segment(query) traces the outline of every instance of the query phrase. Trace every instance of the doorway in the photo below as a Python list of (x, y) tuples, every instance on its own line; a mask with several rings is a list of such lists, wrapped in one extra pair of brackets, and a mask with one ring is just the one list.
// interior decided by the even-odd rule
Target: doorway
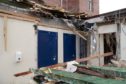
[(106, 64), (111, 63), (111, 59), (116, 59), (116, 50), (117, 46), (116, 37), (116, 33), (111, 33), (107, 34), (104, 34), (104, 53), (111, 52), (113, 52), (114, 55), (113, 56), (105, 57), (104, 60), (104, 64)]

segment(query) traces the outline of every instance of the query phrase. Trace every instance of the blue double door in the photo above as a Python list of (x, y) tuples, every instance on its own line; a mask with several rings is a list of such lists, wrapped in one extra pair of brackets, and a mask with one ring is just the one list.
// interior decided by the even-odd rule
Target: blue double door
[(58, 36), (57, 32), (52, 32), (39, 30), (38, 33), (38, 68), (48, 66), (55, 64), (57, 64), (58, 60), (58, 44), (57, 46), (58, 42), (58, 38), (57, 40)]
[[(61, 50), (59, 49), (58, 48), (58, 33), (56, 32), (52, 32), (40, 30), (38, 30), (38, 68), (43, 67), (49, 66), (55, 64), (59, 63), (58, 62), (58, 50)], [(64, 33), (63, 36), (63, 52), (64, 60), (63, 58), (64, 62), (65, 62), (73, 60), (76, 58), (76, 36), (72, 34), (68, 34)]]

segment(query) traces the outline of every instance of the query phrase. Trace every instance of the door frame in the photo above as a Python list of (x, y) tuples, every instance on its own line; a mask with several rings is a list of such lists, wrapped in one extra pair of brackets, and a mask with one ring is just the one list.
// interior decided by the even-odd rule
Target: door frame
[[(64, 58), (63, 53), (64, 52), (63, 49), (64, 51), (63, 46), (64, 46), (63, 43), (63, 34), (66, 33), (71, 34), (75, 34), (73, 32), (69, 30), (65, 30), (61, 29), (48, 27), (42, 26), (38, 26), (38, 30), (41, 30), (53, 32), (57, 32), (58, 34), (58, 63), (63, 63), (64, 59), (62, 58)], [(76, 58), (80, 57), (79, 56), (80, 48), (80, 43), (78, 39), (81, 37), (77, 36), (76, 37)], [(38, 55), (37, 58), (38, 60)], [(37, 40), (38, 42), (38, 39)], [(38, 49), (37, 50), (38, 52)]]

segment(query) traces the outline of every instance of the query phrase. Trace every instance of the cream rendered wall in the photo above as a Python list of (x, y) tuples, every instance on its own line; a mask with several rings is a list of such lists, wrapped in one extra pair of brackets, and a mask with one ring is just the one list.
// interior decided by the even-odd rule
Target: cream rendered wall
[[(14, 74), (17, 73), (30, 70), (28, 69), (31, 68), (37, 68), (37, 34), (35, 34), (35, 31), (33, 25), (35, 24), (32, 22), (24, 21), (12, 19), (8, 19), (7, 26), (7, 49), (5, 52), (5, 47), (4, 45), (5, 41), (3, 31), (4, 26), (4, 22), (2, 17), (0, 17), (0, 64), (1, 68), (0, 69), (0, 84), (36, 84), (32, 82), (31, 82), (33, 74), (28, 75), (26, 76), (18, 77), (14, 77)], [(38, 26), (38, 29), (41, 30), (51, 31), (58, 32), (58, 63), (62, 63), (63, 61), (63, 33), (65, 33), (74, 34), (71, 31), (59, 29), (47, 27), (42, 26)], [(17, 51), (21, 51), (22, 53), (22, 61), (20, 63), (16, 63), (16, 55), (15, 55)], [(79, 56), (79, 44), (78, 40), (76, 40), (77, 54), (75, 55)], [(75, 37), (78, 39), (79, 39), (79, 37)]]
[[(33, 26), (34, 23), (30, 22), (16, 20), (12, 19), (8, 19), (7, 32), (7, 50), (3, 52), (4, 46), (0, 46), (0, 52), (1, 50), (0, 59), (0, 67), (1, 65), (0, 74), (0, 84), (29, 84), (31, 78), (30, 76), (26, 76), (17, 78), (14, 77), (14, 74), (17, 73), (29, 70), (29, 68), (35, 68), (37, 67), (36, 56), (36, 37), (35, 32)], [(1, 27), (0, 36), (0, 45), (4, 45), (4, 42), (1, 41), (4, 41), (3, 36), (3, 23), (0, 17), (0, 23)], [(16, 59), (15, 55), (16, 51), (21, 51), (22, 53), (22, 61), (20, 63), (16, 63)]]

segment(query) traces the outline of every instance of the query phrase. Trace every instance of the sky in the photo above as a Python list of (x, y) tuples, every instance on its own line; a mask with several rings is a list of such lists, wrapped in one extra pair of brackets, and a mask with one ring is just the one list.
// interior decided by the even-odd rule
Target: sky
[(104, 13), (116, 10), (124, 8), (126, 8), (126, 0), (100, 0), (100, 13)]

